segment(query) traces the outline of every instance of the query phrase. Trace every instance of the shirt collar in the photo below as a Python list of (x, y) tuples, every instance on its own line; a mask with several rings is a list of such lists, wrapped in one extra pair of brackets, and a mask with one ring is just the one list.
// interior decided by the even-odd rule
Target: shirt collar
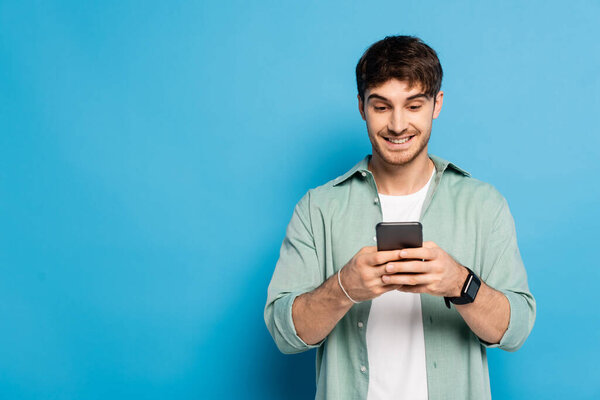
[[(337, 186), (344, 182), (358, 173), (366, 173), (370, 174), (371, 173), (368, 169), (368, 164), (371, 158), (371, 155), (368, 155), (360, 161), (352, 168), (343, 175), (337, 178), (333, 186)], [(450, 168), (463, 175), (469, 177), (471, 176), (470, 173), (464, 170), (453, 163), (441, 158), (431, 154), (428, 154), (429, 157), (433, 162), (438, 173), (443, 173), (446, 169)]]

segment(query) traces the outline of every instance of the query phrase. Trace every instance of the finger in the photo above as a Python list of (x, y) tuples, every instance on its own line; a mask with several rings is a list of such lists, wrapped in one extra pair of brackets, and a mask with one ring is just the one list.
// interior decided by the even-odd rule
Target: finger
[(391, 262), (386, 264), (384, 269), (382, 269), (381, 274), (408, 273), (425, 273), (430, 272), (431, 268), (430, 263), (421, 261), (399, 261), (395, 262)]
[(416, 285), (414, 286), (402, 286), (397, 289), (399, 291), (410, 293), (428, 293), (426, 285)]
[(431, 241), (427, 241), (423, 242), (423, 247), (430, 248), (435, 248), (439, 247), (435, 242)]
[(386, 269), (387, 264), (388, 263), (381, 265), (375, 265), (364, 269), (364, 274), (365, 279), (371, 279), (379, 281), (381, 284), (381, 276), (385, 274), (386, 274), (385, 267)]
[(401, 259), (400, 250), (393, 250), (391, 251), (381, 251), (368, 254), (365, 255), (366, 259), (364, 260), (370, 265), (381, 265), (387, 263), (391, 261), (396, 261)]
[(387, 291), (396, 290), (402, 288), (402, 285), (383, 285), (382, 287)]
[(377, 246), (365, 246), (359, 250), (359, 253), (372, 253), (377, 252)]
[(382, 275), (381, 279), (384, 284), (403, 285), (413, 286), (420, 285), (424, 285), (428, 284), (432, 282), (432, 277), (428, 274), (394, 274), (390, 275)]
[(403, 259), (411, 259), (430, 260), (434, 259), (437, 251), (438, 250), (434, 248), (422, 247), (417, 248), (408, 248), (401, 250), (400, 254)]

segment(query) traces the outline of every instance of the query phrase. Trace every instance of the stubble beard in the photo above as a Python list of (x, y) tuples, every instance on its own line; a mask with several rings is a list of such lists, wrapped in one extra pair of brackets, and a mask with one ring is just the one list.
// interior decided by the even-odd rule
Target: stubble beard
[(418, 142), (413, 143), (409, 149), (402, 151), (387, 151), (382, 147), (386, 145), (379, 141), (385, 141), (384, 136), (402, 136), (390, 134), (387, 130), (377, 134), (375, 138), (369, 135), (373, 150), (382, 161), (390, 165), (397, 166), (403, 166), (409, 164), (413, 161), (426, 150), (430, 136), (430, 130), (424, 134), (418, 130), (413, 130), (401, 133), (403, 134), (407, 133), (416, 135), (410, 140)]

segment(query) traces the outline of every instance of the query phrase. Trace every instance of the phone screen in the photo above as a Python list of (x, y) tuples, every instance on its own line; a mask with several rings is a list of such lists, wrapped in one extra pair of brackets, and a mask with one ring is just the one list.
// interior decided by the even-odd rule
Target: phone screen
[(397, 250), (408, 248), (415, 248), (422, 247), (422, 224), (419, 222), (381, 222), (376, 225), (377, 245), (378, 251)]

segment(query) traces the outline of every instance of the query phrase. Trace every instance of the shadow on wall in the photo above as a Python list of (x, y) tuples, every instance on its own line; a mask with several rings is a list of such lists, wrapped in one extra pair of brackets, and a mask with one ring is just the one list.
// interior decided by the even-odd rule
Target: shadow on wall
[(262, 366), (260, 375), (257, 382), (262, 382), (262, 386), (256, 389), (256, 398), (267, 399), (288, 399), (290, 400), (311, 399), (315, 397), (316, 390), (315, 369), (315, 357), (316, 351), (313, 350), (294, 355), (283, 355), (276, 349), (263, 355), (264, 363)]
[(222, 313), (218, 322), (210, 327), (211, 333), (200, 350), (199, 365), (205, 360), (209, 361), (209, 369), (202, 372), (199, 377), (202, 387), (198, 386), (195, 391), (203, 398), (218, 399), (282, 399), (297, 400), (314, 398), (316, 389), (315, 382), (315, 350), (286, 356), (278, 350), (265, 325), (263, 314), (266, 298), (267, 288), (280, 249), (265, 242), (264, 250), (253, 262), (246, 265), (252, 273), (246, 278), (242, 289)]
[[(286, 355), (279, 352), (264, 323), (263, 314), (268, 284), (279, 255), (279, 251), (285, 232), (274, 232), (272, 236), (278, 239), (269, 243), (265, 243), (259, 258), (253, 265), (251, 281), (256, 284), (245, 287), (246, 301), (251, 301), (252, 316), (249, 320), (248, 329), (254, 331), (249, 335), (257, 339), (246, 354), (247, 358), (244, 362), (249, 373), (246, 378), (248, 398), (267, 399), (307, 399), (314, 398), (316, 390), (315, 369), (316, 350), (290, 355)], [(371, 151), (366, 132), (359, 132), (355, 126), (342, 129), (338, 125), (337, 129), (322, 128), (313, 136), (316, 140), (307, 143), (296, 163), (304, 166), (299, 174), (299, 180), (288, 182), (289, 190), (316, 187), (344, 173)], [(293, 205), (289, 209), (291, 217)]]
[[(291, 400), (313, 398), (316, 390), (314, 350), (292, 355), (285, 355), (279, 352), (264, 323), (264, 311), (268, 285), (277, 261), (286, 226), (292, 214), (295, 203), (309, 188), (318, 186), (344, 173), (365, 156), (371, 148), (365, 131), (355, 124), (337, 125), (328, 117), (329, 121), (317, 118), (309, 123), (296, 125), (290, 136), (303, 134), (303, 139), (298, 144), (280, 149), (269, 161), (273, 164), (263, 178), (267, 181), (278, 172), (276, 166), (285, 163), (288, 168), (285, 179), (277, 180), (278, 184), (270, 187), (270, 197), (278, 199), (276, 206), (286, 210), (286, 220), (276, 224), (266, 224), (259, 238), (251, 237), (241, 245), (239, 251), (250, 251), (253, 257), (236, 263), (235, 283), (223, 282), (222, 295), (211, 299), (211, 306), (220, 310), (218, 318), (205, 328), (210, 331), (200, 345), (194, 366), (197, 377), (194, 391), (204, 398), (285, 399)], [(253, 220), (268, 220), (273, 217), (273, 209), (246, 202), (247, 212), (260, 213)], [(240, 232), (252, 232), (252, 225), (239, 225)], [(220, 273), (218, 267), (212, 271)]]

